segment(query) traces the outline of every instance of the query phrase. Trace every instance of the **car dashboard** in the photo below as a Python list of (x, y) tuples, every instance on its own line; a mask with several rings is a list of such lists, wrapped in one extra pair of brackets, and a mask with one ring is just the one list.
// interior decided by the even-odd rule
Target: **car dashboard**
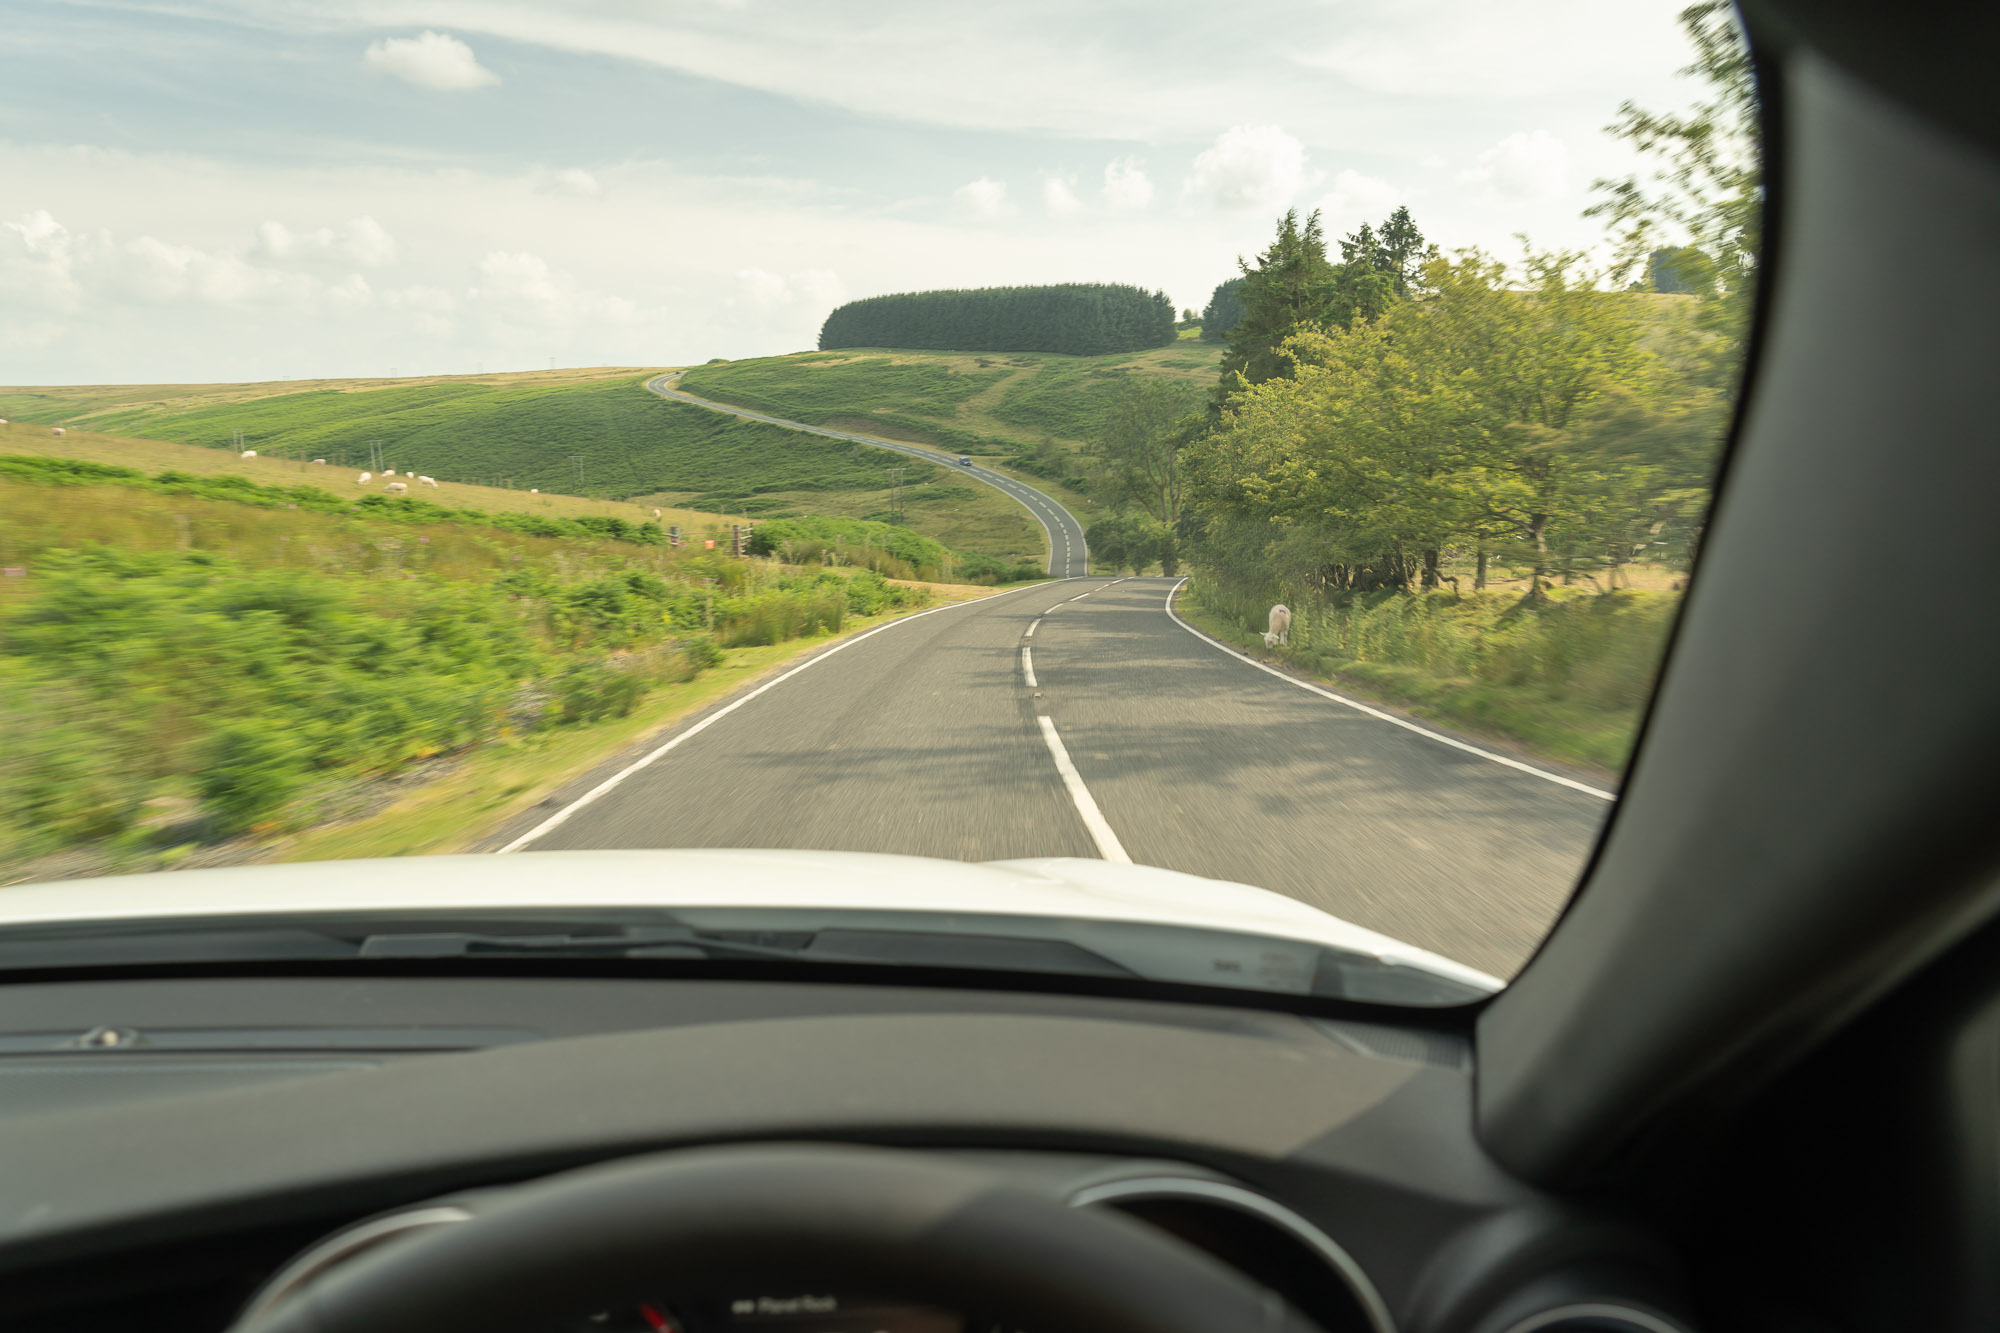
[[(509, 1189), (573, 1167), (716, 1143), (860, 1143), (949, 1156), (1074, 1207), (1111, 1210), (1176, 1237), (1281, 1297), (1327, 1333), (1532, 1333), (1537, 1330), (1691, 1329), (1672, 1256), (1640, 1225), (1533, 1191), (1489, 1162), (1472, 1136), (1470, 1046), (1443, 1020), (1425, 1028), (1228, 1005), (993, 988), (578, 976), (284, 976), (143, 978), (14, 984), (0, 1010), (0, 1326), (26, 1333), (129, 1325), (212, 1333), (374, 1246), (464, 1217)], [(661, 1291), (638, 1305), (578, 1310), (571, 1328), (689, 1333), (991, 1333), (1016, 1327), (1005, 1310), (954, 1310), (833, 1286)]]

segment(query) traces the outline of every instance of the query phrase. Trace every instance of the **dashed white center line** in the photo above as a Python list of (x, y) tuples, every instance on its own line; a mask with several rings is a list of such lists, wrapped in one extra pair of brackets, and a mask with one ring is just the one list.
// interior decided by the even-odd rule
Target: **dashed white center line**
[(1038, 683), (1033, 670), (1030, 650), (1028, 646), (1024, 645), (1021, 649), (1021, 663), (1026, 685), (1032, 689), (1038, 688)]
[(1024, 634), (1024, 637), (1032, 637), (1036, 629), (1041, 622), (1041, 618), (1037, 618), (1027, 629)]
[(1051, 718), (1038, 715), (1038, 721), (1044, 738), (1070, 796), (1097, 847), (1102, 860), (1131, 864), (1131, 859), (1103, 815), (1071, 760)]

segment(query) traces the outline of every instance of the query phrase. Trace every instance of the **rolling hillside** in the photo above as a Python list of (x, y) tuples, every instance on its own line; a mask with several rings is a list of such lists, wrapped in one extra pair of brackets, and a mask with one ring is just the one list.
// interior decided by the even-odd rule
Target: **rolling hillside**
[(378, 440), (389, 464), (438, 477), (449, 485), (485, 484), (512, 491), (568, 492), (595, 499), (776, 517), (803, 514), (887, 519), (894, 487), (903, 523), (954, 548), (1009, 560), (1042, 559), (1046, 543), (1040, 528), (1013, 502), (980, 488), (952, 485), (945, 469), (663, 401), (639, 387), (644, 374), (624, 367), (506, 375), (248, 384), (0, 388), (0, 417), (112, 436), (196, 446), (233, 462), (237, 435), (267, 461), (325, 458), (344, 467), (366, 467)]
[(689, 392), (813, 424), (851, 428), (980, 455), (1067, 488), (1056, 497), (1084, 512), (1091, 506), (1075, 494), (1080, 471), (1073, 456), (1093, 434), (1118, 383), (1131, 376), (1168, 376), (1204, 393), (1215, 385), (1221, 348), (1186, 339), (1170, 346), (1137, 353), (1087, 357), (1052, 354), (980, 354), (893, 350), (829, 351), (715, 364), (691, 369), (681, 382)]

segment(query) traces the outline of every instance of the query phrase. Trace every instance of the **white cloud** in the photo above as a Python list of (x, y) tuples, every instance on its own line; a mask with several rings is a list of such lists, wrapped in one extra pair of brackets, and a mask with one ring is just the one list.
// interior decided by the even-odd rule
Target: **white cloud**
[(1475, 166), (1459, 174), (1460, 181), (1492, 190), (1500, 195), (1523, 200), (1561, 195), (1567, 188), (1569, 177), (1569, 154), (1566, 145), (1548, 132), (1539, 130), (1513, 133), (1480, 154)]
[(499, 76), (479, 63), (471, 48), (461, 40), (444, 33), (428, 30), (413, 38), (385, 38), (372, 43), (364, 53), (364, 63), (420, 87), (443, 91), (464, 91), (500, 83)]
[(1308, 182), (1305, 145), (1276, 126), (1235, 126), (1217, 137), (1213, 145), (1196, 156), (1189, 190), (1208, 199), (1218, 208), (1231, 211), (1248, 209), (1269, 210), (1286, 206)]
[(1044, 208), (1051, 217), (1062, 217), (1073, 215), (1082, 210), (1083, 206), (1070, 184), (1062, 178), (1052, 176), (1044, 179), (1042, 192)]
[(827, 270), (811, 269), (785, 275), (757, 267), (738, 269), (737, 277), (747, 304), (765, 310), (794, 306), (806, 307), (808, 312), (822, 315), (845, 300), (845, 288), (837, 274)]
[(982, 177), (959, 187), (952, 196), (959, 206), (976, 217), (992, 219), (1001, 217), (1013, 212), (1006, 198), (1007, 188), (1004, 183)]
[(297, 233), (280, 222), (267, 220), (257, 227), (258, 249), (267, 258), (280, 261), (318, 261), (359, 264), (366, 267), (379, 267), (392, 263), (398, 254), (395, 240), (384, 227), (371, 216), (362, 216), (350, 220), (338, 228), (324, 227)]
[(1350, 169), (1343, 169), (1334, 178), (1331, 191), (1314, 205), (1322, 214), (1326, 229), (1330, 235), (1346, 234), (1363, 221), (1377, 223), (1398, 205), (1406, 201), (1404, 192), (1388, 182)]
[(477, 264), (478, 280), (467, 293), (468, 303), (483, 309), (513, 329), (525, 327), (558, 332), (589, 325), (626, 325), (636, 321), (639, 309), (629, 298), (603, 295), (588, 288), (535, 253), (494, 250), (485, 254)]
[(563, 192), (586, 197), (594, 197), (602, 194), (602, 186), (593, 174), (580, 168), (573, 168), (556, 171), (553, 177), (554, 187)]
[(10, 295), (9, 306), (57, 311), (74, 310), (83, 292), (76, 273), (80, 244), (88, 239), (77, 237), (46, 210), (36, 210), (3, 225), (15, 238), (12, 245), (0, 234), (0, 293)]
[(1151, 204), (1155, 192), (1153, 184), (1135, 159), (1126, 158), (1113, 161), (1105, 167), (1103, 194), (1107, 206), (1118, 211), (1142, 211)]

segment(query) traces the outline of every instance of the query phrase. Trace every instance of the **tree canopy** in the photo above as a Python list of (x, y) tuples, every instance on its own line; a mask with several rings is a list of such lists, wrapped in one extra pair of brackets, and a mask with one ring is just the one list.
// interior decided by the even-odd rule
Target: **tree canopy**
[(1228, 346), (1223, 359), (1220, 401), (1225, 402), (1242, 388), (1289, 374), (1290, 360), (1282, 350), (1284, 342), (1299, 328), (1333, 329), (1379, 317), (1392, 301), (1411, 295), (1420, 286), (1422, 267), (1435, 253), (1405, 207), (1399, 207), (1378, 229), (1366, 224), (1340, 241), (1341, 260), (1331, 260), (1317, 210), (1300, 222), (1296, 209), (1279, 218), (1275, 239), (1254, 264), (1238, 259), (1242, 273), (1236, 295), (1244, 313), (1227, 334)]
[(945, 290), (880, 296), (854, 301), (836, 308), (825, 321), (819, 339), (819, 348), (886, 347), (957, 351), (1042, 352), (1094, 355), (1133, 351), (1170, 344), (1176, 340), (1174, 307), (1166, 294), (1120, 284), (1066, 284), (1051, 286)]
[(1280, 347), (1290, 372), (1243, 388), (1188, 458), (1207, 571), (1341, 590), (1439, 585), (1445, 551), (1512, 547), (1532, 569), (1531, 599), (1555, 570), (1615, 570), (1642, 552), (1683, 558), (1696, 538), (1716, 439), (1727, 411), (1722, 395), (1699, 381), (1705, 335), (1688, 322), (1661, 331), (1629, 295), (1598, 290), (1572, 254), (1530, 254), (1518, 275), (1476, 251), (1428, 262), (1418, 275), (1424, 297), (1391, 303), (1376, 320), (1300, 328)]
[(1232, 331), (1243, 318), (1244, 310), (1240, 297), (1240, 290), (1245, 279), (1240, 275), (1217, 285), (1201, 315), (1202, 340), (1208, 342), (1225, 342)]

